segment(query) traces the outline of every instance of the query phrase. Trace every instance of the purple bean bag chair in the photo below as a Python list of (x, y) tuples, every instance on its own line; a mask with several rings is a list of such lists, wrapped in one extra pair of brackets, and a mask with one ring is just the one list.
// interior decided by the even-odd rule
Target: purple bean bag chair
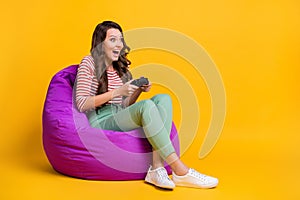
[[(43, 141), (44, 149), (50, 163), (55, 170), (63, 174), (70, 176), (84, 179), (99, 180), (133, 180), (144, 179), (148, 168), (152, 160), (152, 149), (144, 135), (142, 128), (137, 129), (127, 132), (123, 132), (97, 129), (90, 126), (89, 122), (85, 114), (78, 111), (73, 101), (73, 87), (76, 76), (78, 65), (73, 65), (62, 70), (53, 77), (49, 86), (44, 106), (43, 115)], [(170, 138), (179, 156), (179, 145), (178, 134), (176, 128), (173, 123)], [(171, 169), (167, 166), (168, 174)]]

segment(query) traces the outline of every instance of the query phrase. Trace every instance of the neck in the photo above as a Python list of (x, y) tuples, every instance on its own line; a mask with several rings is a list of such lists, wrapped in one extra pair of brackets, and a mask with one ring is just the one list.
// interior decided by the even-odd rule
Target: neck
[(106, 70), (110, 71), (114, 71), (114, 69), (112, 64), (111, 64), (107, 66), (106, 69)]
[(112, 60), (108, 59), (110, 58), (105, 57), (104, 60), (105, 64), (107, 67), (108, 69), (111, 65), (112, 68)]

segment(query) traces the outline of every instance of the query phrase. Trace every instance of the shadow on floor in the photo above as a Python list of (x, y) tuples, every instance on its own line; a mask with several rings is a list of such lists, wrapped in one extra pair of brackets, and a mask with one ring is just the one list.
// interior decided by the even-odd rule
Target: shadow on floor
[(31, 171), (33, 171), (45, 173), (57, 176), (66, 176), (59, 173), (53, 169), (48, 160), (45, 154), (42, 143), (42, 132), (38, 126), (36, 129), (34, 129), (25, 135), (28, 135), (25, 140), (16, 145), (16, 147), (11, 150), (9, 155), (8, 156), (12, 162), (18, 165)]

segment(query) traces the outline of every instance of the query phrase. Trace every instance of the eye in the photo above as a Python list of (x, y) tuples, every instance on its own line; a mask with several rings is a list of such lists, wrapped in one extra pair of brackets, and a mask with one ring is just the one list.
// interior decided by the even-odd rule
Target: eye
[(112, 42), (115, 42), (116, 40), (116, 38), (110, 38), (111, 43)]

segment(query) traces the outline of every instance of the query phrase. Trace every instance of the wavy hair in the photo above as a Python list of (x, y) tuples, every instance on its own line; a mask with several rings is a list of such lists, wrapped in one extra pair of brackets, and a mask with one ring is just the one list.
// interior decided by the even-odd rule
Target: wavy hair
[[(93, 57), (95, 65), (95, 70), (97, 79), (99, 82), (98, 94), (101, 94), (107, 92), (108, 88), (108, 82), (105, 63), (104, 60), (104, 53), (102, 47), (103, 43), (106, 38), (107, 32), (107, 30), (112, 29), (110, 28), (118, 29), (121, 33), (123, 36), (123, 32), (121, 26), (116, 23), (112, 21), (103, 21), (103, 22), (97, 25), (93, 33), (92, 39), (92, 43), (90, 52), (92, 57)], [(113, 61), (113, 67), (121, 78), (123, 82), (124, 83), (132, 79), (132, 76), (128, 69), (128, 67), (131, 63), (127, 58), (127, 54), (129, 53), (130, 49), (126, 44), (125, 40), (122, 37), (123, 46), (122, 50), (121, 50), (119, 58), (117, 61)]]

